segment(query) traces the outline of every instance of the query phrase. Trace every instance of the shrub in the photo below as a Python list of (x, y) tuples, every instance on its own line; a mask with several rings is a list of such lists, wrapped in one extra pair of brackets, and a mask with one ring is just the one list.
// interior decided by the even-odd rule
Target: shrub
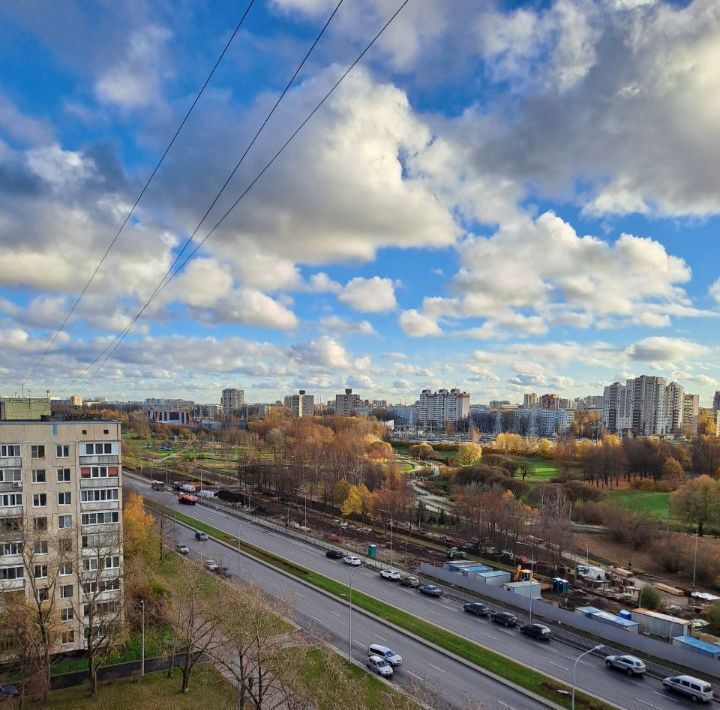
[(720, 556), (712, 549), (708, 546), (703, 545), (698, 548), (696, 571), (696, 577), (697, 581), (715, 589), (720, 588)]
[(662, 566), (665, 571), (671, 573), (676, 573), (681, 571), (686, 566), (688, 558), (688, 546), (685, 541), (680, 542), (671, 535), (662, 535), (654, 544), (652, 550), (653, 556)]
[(720, 601), (714, 601), (705, 614), (705, 620), (709, 622), (708, 632), (715, 634), (720, 634)]
[(613, 541), (632, 546), (633, 549), (637, 549), (652, 542), (658, 533), (658, 525), (646, 516), (614, 506), (607, 506), (604, 522)]
[(607, 507), (605, 503), (592, 501), (576, 503), (573, 507), (573, 520), (576, 522), (591, 525), (602, 525), (607, 515)]
[(581, 501), (585, 502), (590, 501), (596, 502), (601, 500), (605, 497), (605, 493), (601, 489), (590, 486), (581, 481), (571, 480), (564, 484), (563, 488), (570, 501)]
[(654, 610), (659, 607), (661, 600), (661, 595), (659, 591), (650, 585), (646, 585), (641, 590), (639, 597), (639, 607), (647, 609)]

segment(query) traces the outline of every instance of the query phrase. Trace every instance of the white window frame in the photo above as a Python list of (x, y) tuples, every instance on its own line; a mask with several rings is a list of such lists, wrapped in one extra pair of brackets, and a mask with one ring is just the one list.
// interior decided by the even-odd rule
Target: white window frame
[[(32, 506), (34, 508), (43, 508), (47, 507), (47, 493), (33, 493)], [(44, 497), (44, 502), (35, 502), (38, 501), (42, 501)]]
[(74, 619), (74, 611), (73, 607), (65, 607), (60, 610), (60, 616), (61, 622), (68, 622)]
[[(41, 483), (44, 484), (47, 482), (47, 473), (46, 469), (32, 469), (32, 483), (35, 484)], [(42, 474), (42, 480), (39, 480), (38, 474)]]
[(61, 645), (70, 645), (75, 643), (75, 631), (71, 629), (72, 630), (65, 631), (61, 633)]
[[(34, 575), (34, 579), (47, 579), (48, 575), (48, 564), (36, 564), (33, 571)], [(37, 573), (39, 568), (40, 574)]]
[(72, 563), (62, 563), (59, 568), (59, 576), (68, 576), (73, 574), (73, 567)]
[(0, 568), (0, 581), (10, 581), (18, 579), (24, 579), (24, 566), (18, 566), (4, 567)]
[(22, 497), (22, 493), (2, 493), (0, 496), (0, 507), (22, 507), (23, 503)]
[(57, 493), (58, 502), (58, 506), (71, 506), (71, 491), (61, 491)]
[(45, 444), (32, 444), (31, 447), (31, 459), (44, 459), (46, 454), (45, 453)]
[[(59, 591), (59, 595), (61, 599), (70, 599), (74, 597), (74, 585), (71, 584), (67, 585), (60, 585)], [(67, 590), (70, 590), (68, 595)]]
[(65, 444), (57, 444), (56, 447), (56, 458), (69, 458), (70, 454), (69, 453), (69, 445)]
[(20, 444), (0, 444), (0, 458), (16, 458), (21, 457), (21, 448)]
[[(55, 471), (57, 471), (57, 483), (70, 483), (72, 474), (70, 468), (59, 468)], [(64, 477), (67, 473), (67, 479)]]
[(0, 469), (0, 482), (8, 483), (11, 482), (22, 482), (22, 470), (18, 468), (7, 468), (3, 469)]
[(58, 515), (58, 529), (68, 529), (72, 528), (72, 515), (68, 514)]

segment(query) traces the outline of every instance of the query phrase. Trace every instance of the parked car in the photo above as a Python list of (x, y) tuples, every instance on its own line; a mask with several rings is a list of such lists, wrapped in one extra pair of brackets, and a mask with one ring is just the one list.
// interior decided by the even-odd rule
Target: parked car
[(418, 591), (422, 594), (433, 597), (440, 597), (442, 594), (442, 590), (436, 585), (429, 584), (418, 587)]
[(403, 586), (407, 586), (412, 588), (416, 588), (420, 586), (420, 581), (418, 577), (410, 574), (406, 574), (401, 576), (400, 583)]
[(189, 554), (190, 550), (190, 549), (187, 544), (180, 543), (176, 545), (176, 551), (181, 554), (185, 555)]
[(540, 623), (530, 623), (520, 626), (520, 632), (535, 639), (549, 641), (552, 633), (550, 627)]
[(153, 481), (151, 484), (151, 489), (155, 491), (162, 491), (166, 488), (165, 487), (164, 483), (160, 481)]
[(374, 655), (379, 656), (388, 662), (394, 667), (398, 666), (402, 664), (402, 657), (393, 650), (380, 644), (371, 644), (368, 648), (368, 655), (370, 656)]
[(220, 576), (221, 576), (228, 579), (232, 576), (229, 570), (226, 566), (217, 566), (213, 571)]
[(343, 558), (344, 563), (351, 566), (361, 566), (362, 562), (359, 557), (351, 555)]
[(12, 684), (2, 684), (0, 687), (0, 700), (7, 700), (20, 695), (20, 690), (16, 685)]
[(450, 560), (464, 560), (468, 558), (465, 552), (456, 547), (449, 547), (446, 552), (446, 558)]
[(199, 531), (195, 531), (195, 539), (199, 541), (206, 541), (208, 540), (208, 536), (205, 532)]
[(343, 559), (345, 555), (341, 550), (334, 549), (326, 550), (326, 557), (337, 560), (339, 559)]
[(387, 569), (380, 572), (380, 576), (384, 579), (392, 581), (399, 581), (402, 575), (399, 571), (391, 569)]
[(678, 693), (690, 698), (694, 702), (711, 702), (713, 699), (713, 690), (710, 683), (688, 675), (679, 675), (677, 676), (668, 677), (663, 680), (663, 686), (666, 690)]
[(508, 627), (514, 627), (517, 625), (518, 621), (517, 617), (513, 613), (505, 611), (491, 611), (490, 615), (492, 622), (498, 624)]
[(385, 660), (379, 656), (372, 655), (368, 657), (366, 664), (371, 670), (385, 677), (391, 677), (393, 674), (392, 666)]
[(218, 563), (211, 559), (209, 559), (205, 561), (204, 565), (209, 571), (213, 571), (217, 569), (219, 565), (218, 564)]
[(642, 676), (646, 671), (646, 666), (642, 660), (634, 656), (625, 654), (627, 655), (610, 655), (606, 657), (605, 662), (607, 667), (619, 670), (626, 672), (630, 676)]
[(472, 603), (465, 603), (463, 606), (463, 610), (468, 613), (478, 616), (487, 616), (490, 612), (490, 608), (486, 604), (479, 602), (474, 602)]

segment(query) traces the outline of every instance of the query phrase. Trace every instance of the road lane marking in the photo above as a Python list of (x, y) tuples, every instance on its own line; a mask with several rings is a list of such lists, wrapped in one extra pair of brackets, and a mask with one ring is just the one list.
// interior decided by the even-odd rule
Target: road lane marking
[(353, 640), (353, 644), (358, 646), (362, 648), (365, 648), (365, 644), (362, 643), (356, 640)]
[(387, 640), (386, 639), (382, 637), (377, 634), (373, 634), (374, 636), (382, 641), (387, 642)]
[(311, 618), (320, 624), (322, 624), (322, 620), (315, 616), (311, 616)]
[(445, 670), (440, 668), (433, 664), (428, 662), (428, 665), (434, 668), (438, 671), (443, 673), (447, 672)]
[(514, 637), (515, 635), (515, 634), (509, 631), (502, 629), (497, 629), (501, 632), (509, 636)]
[(432, 610), (427, 610), (431, 613), (435, 615), (440, 616), (440, 613), (436, 611)]
[(548, 661), (548, 663), (552, 665), (562, 669), (562, 670), (569, 671), (569, 669), (568, 668), (556, 663), (552, 661)]
[(660, 695), (660, 696), (672, 701), (672, 702), (679, 703), (681, 702), (677, 699), (664, 693), (657, 691), (652, 691), (656, 694)]
[(485, 633), (483, 632), (479, 632), (484, 636), (490, 638), (494, 640), (499, 640), (499, 638), (490, 634)]
[(301, 598), (303, 598), (303, 595), (302, 594), (298, 592), (294, 592), (295, 595)]
[(639, 698), (634, 698), (634, 700), (655, 710), (662, 710), (660, 707)]
[(418, 675), (411, 671), (407, 670), (406, 671), (407, 673), (415, 678), (420, 681), (424, 680)]
[(327, 610), (332, 614), (340, 618), (342, 616), (339, 613), (332, 610)]

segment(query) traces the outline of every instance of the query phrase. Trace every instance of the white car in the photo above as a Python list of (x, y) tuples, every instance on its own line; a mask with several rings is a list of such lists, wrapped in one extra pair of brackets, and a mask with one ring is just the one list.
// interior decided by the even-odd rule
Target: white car
[(176, 549), (179, 554), (185, 555), (189, 554), (190, 550), (188, 546), (188, 545), (180, 543), (176, 545)]
[(350, 555), (352, 556), (347, 556), (343, 558), (344, 563), (351, 566), (361, 566), (362, 562), (359, 557)]
[(394, 667), (402, 665), (402, 657), (390, 648), (379, 644), (371, 644), (368, 648), (368, 656), (378, 656), (384, 659)]
[(711, 702), (713, 699), (713, 690), (710, 684), (700, 679), (687, 675), (677, 675), (679, 676), (668, 677), (663, 680), (663, 685), (666, 690), (672, 691), (687, 696), (694, 702)]
[(393, 674), (393, 668), (389, 663), (379, 656), (372, 655), (368, 657), (366, 665), (375, 672), (384, 677), (391, 677)]
[(607, 668), (612, 668), (623, 671), (630, 676), (642, 676), (646, 671), (646, 667), (643, 661), (636, 657), (631, 655), (626, 654), (624, 655), (608, 655), (605, 660)]
[(204, 564), (205, 568), (209, 570), (209, 571), (213, 571), (217, 569), (219, 567), (218, 563), (211, 559), (207, 559)]
[(385, 579), (392, 581), (399, 581), (401, 577), (401, 573), (399, 571), (391, 569), (387, 569), (380, 572), (380, 576)]

